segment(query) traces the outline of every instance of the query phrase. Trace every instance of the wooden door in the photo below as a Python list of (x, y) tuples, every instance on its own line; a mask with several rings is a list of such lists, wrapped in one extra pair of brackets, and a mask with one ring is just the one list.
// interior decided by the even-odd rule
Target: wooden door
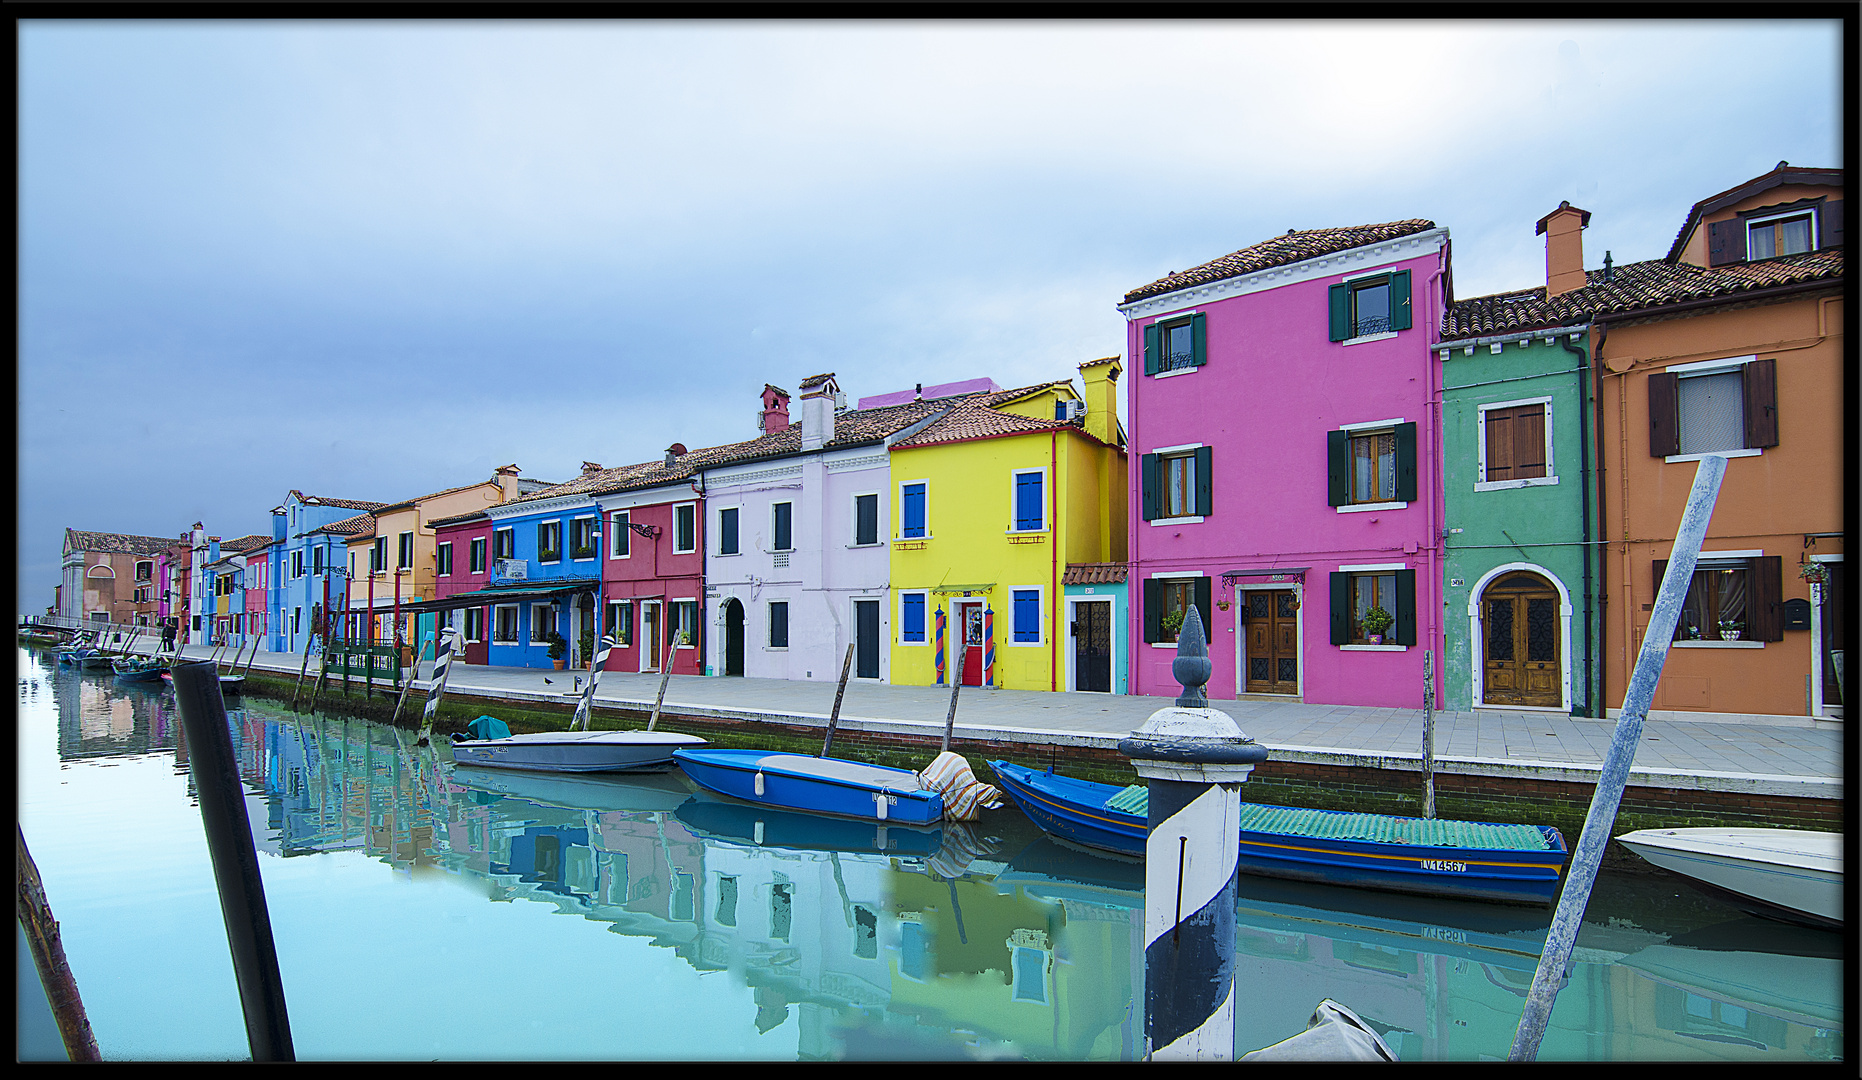
[(662, 649), (660, 630), (660, 624), (662, 605), (656, 602), (642, 604), (641, 647), (642, 645), (640, 671), (647, 672), (658, 671)]
[(1075, 689), (1080, 691), (1111, 692), (1111, 615), (1112, 605), (1110, 601), (1075, 602), (1073, 622)]
[(1562, 673), (1559, 635), (1559, 598), (1555, 589), (1541, 577), (1527, 572), (1508, 574), (1488, 586), (1481, 600), (1484, 675), (1482, 700), (1489, 705), (1561, 706), (1562, 702)]
[(1246, 658), (1246, 693), (1295, 694), (1299, 692), (1298, 627), (1298, 602), (1294, 590), (1250, 590), (1245, 592)]
[(880, 675), (880, 635), (879, 600), (854, 600), (856, 641), (855, 678), (878, 679)]

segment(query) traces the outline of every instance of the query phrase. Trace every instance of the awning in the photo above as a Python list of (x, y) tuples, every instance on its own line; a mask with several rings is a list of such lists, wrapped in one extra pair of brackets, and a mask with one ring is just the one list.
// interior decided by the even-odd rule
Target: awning
[[(531, 582), (521, 585), (497, 586), (454, 595), (434, 600), (401, 604), (400, 611), (417, 613), (447, 610), (491, 604), (546, 599), (557, 596), (583, 592), (596, 592), (601, 582), (585, 579), (575, 579), (546, 582)], [(367, 611), (366, 607), (353, 610)]]
[(968, 595), (986, 593), (994, 588), (995, 583), (988, 583), (984, 584), (944, 585), (933, 587), (929, 591), (934, 594), (959, 595)]

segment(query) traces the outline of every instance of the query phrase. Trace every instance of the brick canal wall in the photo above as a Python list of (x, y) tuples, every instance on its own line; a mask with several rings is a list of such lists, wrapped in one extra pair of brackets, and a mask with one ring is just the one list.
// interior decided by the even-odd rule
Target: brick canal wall
[[(1624, 792), (1613, 834), (1652, 828), (1707, 827), (1782, 827), (1841, 832), (1845, 815), (1842, 800), (1688, 788), (1631, 786)], [(1421, 816), (1423, 779), (1420, 769), (1270, 759), (1253, 771), (1243, 793), (1249, 801), (1334, 810)], [(1513, 775), (1486, 775), (1437, 771), (1435, 781), (1437, 817), (1554, 826), (1575, 847), (1595, 786), (1579, 781)], [(1050, 765), (1069, 775), (1122, 786), (1138, 781), (1125, 758), (1111, 747), (1064, 739), (1035, 743), (1020, 738), (968, 739), (959, 727), (951, 748), (966, 757), (981, 780), (994, 780), (986, 761), (998, 758), (1032, 766)], [(737, 720), (683, 715), (668, 710), (659, 718), (661, 728), (698, 735), (722, 746), (818, 754), (825, 733), (818, 723)], [(942, 733), (877, 731), (852, 723), (837, 728), (833, 748), (836, 757), (902, 768), (921, 769), (938, 750)], [(563, 729), (573, 712), (572, 705), (453, 696), (443, 700), (435, 729), (442, 734), (463, 733), (467, 722), (482, 714), (493, 713), (517, 732)], [(319, 712), (389, 723), (396, 704), (395, 693), (378, 689), (372, 700), (355, 681), (347, 698), (333, 679), (319, 699)], [(248, 678), (248, 694), (290, 704), (295, 680), (255, 673)], [(592, 726), (608, 728), (645, 724), (647, 711), (602, 708)], [(425, 694), (410, 691), (398, 722), (401, 727), (419, 727)], [(308, 711), (315, 678), (307, 678), (298, 694), (300, 711)], [(1613, 843), (1609, 849), (1629, 867), (1642, 862)]]

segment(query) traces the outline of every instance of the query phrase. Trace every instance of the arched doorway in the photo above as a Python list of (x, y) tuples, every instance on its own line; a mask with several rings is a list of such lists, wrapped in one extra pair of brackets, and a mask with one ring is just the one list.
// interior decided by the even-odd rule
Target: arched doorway
[(1482, 592), (1480, 614), (1482, 633), (1482, 697), (1485, 704), (1560, 707), (1563, 703), (1559, 591), (1540, 575), (1521, 570), (1502, 574)]
[(729, 676), (742, 676), (744, 672), (744, 607), (736, 598), (729, 598), (724, 605), (724, 675)]

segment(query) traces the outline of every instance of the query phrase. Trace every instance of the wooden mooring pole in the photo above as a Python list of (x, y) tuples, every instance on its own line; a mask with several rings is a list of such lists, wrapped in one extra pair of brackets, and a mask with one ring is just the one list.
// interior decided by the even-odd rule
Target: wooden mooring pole
[(827, 726), (826, 735), (820, 757), (829, 756), (841, 706), (855, 650), (855, 644), (849, 643), (830, 717)]
[(17, 919), (26, 938), (69, 1058), (73, 1062), (96, 1062), (102, 1059), (86, 1015), (76, 983), (67, 963), (57, 922), (53, 917), (37, 868), (31, 857), (21, 828), (17, 827), (16, 886)]
[(294, 688), (292, 704), (292, 710), (296, 711), (301, 687), (307, 671), (313, 643), (315, 639), (314, 636), (307, 637), (303, 660), (300, 667), (300, 673)]
[(675, 634), (669, 634), (665, 657), (662, 667), (662, 677), (658, 690), (654, 707), (646, 730), (650, 731), (654, 730), (661, 711), (662, 704), (670, 674), (670, 659), (678, 639)]
[(941, 744), (941, 752), (949, 750), (954, 727), (954, 717), (957, 709), (959, 690), (962, 678), (962, 669), (961, 664), (952, 664), (951, 669), (952, 676), (951, 685), (951, 696), (947, 716), (947, 720)]

